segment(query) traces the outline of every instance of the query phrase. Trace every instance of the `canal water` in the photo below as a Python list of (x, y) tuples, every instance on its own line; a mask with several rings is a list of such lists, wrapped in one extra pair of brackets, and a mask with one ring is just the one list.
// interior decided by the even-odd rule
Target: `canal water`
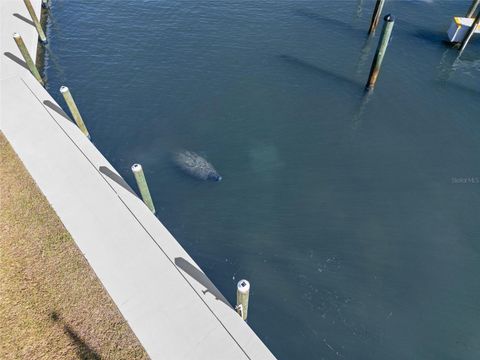
[[(365, 36), (375, 2), (364, 0), (172, 0), (144, 1), (54, 0), (48, 25), (49, 42), (46, 63), (49, 91), (65, 109), (58, 87), (67, 85), (78, 103), (95, 145), (135, 189), (130, 167), (135, 161), (143, 164), (160, 219), (231, 302), (235, 302), (236, 282), (242, 278), (250, 279), (252, 286), (248, 323), (279, 359), (478, 359), (480, 355), (480, 165), (480, 38), (474, 38), (462, 56), (444, 42), (453, 15), (464, 15), (471, 0), (387, 1), (383, 12), (396, 16), (393, 34), (376, 88), (365, 98), (364, 87), (381, 30), (370, 40)], [(173, 165), (170, 154), (183, 148), (205, 156), (224, 178), (221, 182), (204, 182), (189, 177)]]

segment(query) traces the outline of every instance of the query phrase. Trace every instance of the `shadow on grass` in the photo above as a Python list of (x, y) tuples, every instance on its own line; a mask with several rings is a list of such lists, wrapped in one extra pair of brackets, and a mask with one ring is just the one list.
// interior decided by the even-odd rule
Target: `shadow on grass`
[(55, 322), (60, 324), (63, 328), (65, 334), (68, 335), (73, 344), (75, 345), (78, 357), (83, 360), (100, 360), (101, 358), (99, 354), (94, 350), (83, 340), (81, 338), (69, 325), (64, 322), (61, 318), (58, 313), (54, 311), (50, 314), (50, 318)]

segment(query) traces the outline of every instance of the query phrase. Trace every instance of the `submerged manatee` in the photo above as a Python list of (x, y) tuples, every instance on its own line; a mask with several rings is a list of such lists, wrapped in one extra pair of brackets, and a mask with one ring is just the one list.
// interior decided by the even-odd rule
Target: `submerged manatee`
[(206, 160), (204, 158), (193, 152), (187, 151), (181, 151), (174, 154), (173, 159), (176, 165), (185, 172), (190, 175), (197, 178), (204, 180), (221, 181), (222, 178), (211, 164)]

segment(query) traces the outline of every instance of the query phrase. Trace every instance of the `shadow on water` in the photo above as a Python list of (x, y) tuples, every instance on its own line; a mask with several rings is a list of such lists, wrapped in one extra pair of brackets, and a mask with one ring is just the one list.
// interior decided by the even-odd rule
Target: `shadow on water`
[(446, 33), (446, 31), (436, 31), (429, 28), (423, 27), (405, 20), (396, 18), (396, 22), (395, 31), (402, 32), (409, 36), (419, 40), (422, 40), (429, 43), (437, 46), (440, 45), (446, 47), (452, 47), (452, 44), (448, 40)]
[(99, 354), (94, 350), (83, 340), (81, 338), (69, 325), (65, 323), (63, 319), (61, 319), (57, 312), (53, 311), (50, 315), (50, 317), (54, 322), (59, 323), (63, 326), (64, 333), (69, 336), (74, 345), (75, 345), (78, 357), (83, 360), (100, 360), (101, 358)]
[(433, 31), (429, 29), (419, 29), (419, 30), (411, 32), (411, 35), (421, 40), (423, 40), (431, 43), (435, 45), (441, 45), (445, 47), (450, 47), (452, 46), (450, 42), (449, 43), (444, 32), (441, 32)]
[(99, 169), (100, 173), (101, 173), (109, 178), (125, 189), (132, 194), (136, 196), (137, 196), (135, 192), (133, 190), (128, 184), (121, 176), (114, 172), (112, 170), (105, 166), (100, 166)]
[(355, 131), (359, 129), (361, 127), (365, 110), (367, 107), (368, 103), (372, 100), (373, 94), (373, 90), (371, 90), (365, 89), (365, 90), (361, 98), (356, 111), (352, 118), (352, 130)]
[(352, 35), (356, 37), (363, 38), (366, 36), (366, 32), (362, 32), (362, 31), (345, 22), (323, 16), (316, 13), (312, 11), (305, 9), (297, 9), (293, 11), (295, 14), (303, 17), (317, 22), (323, 25), (327, 25), (330, 29), (331, 28), (337, 32), (341, 33), (348, 32), (350, 36)]
[(206, 275), (182, 257), (176, 257), (175, 262), (176, 266), (181, 269), (191, 277), (207, 289), (201, 291), (205, 294), (210, 292), (217, 300), (221, 301), (231, 308), (232, 307), (230, 304), (215, 286), (208, 278)]
[(322, 77), (353, 88), (359, 89), (362, 85), (358, 82), (349, 78), (332, 72), (324, 69), (316, 65), (303, 60), (294, 56), (289, 55), (285, 54), (281, 54), (277, 57), (291, 65), (304, 70), (318, 75)]
[(476, 89), (457, 83), (450, 81), (441, 81), (437, 80), (436, 83), (439, 84), (446, 86), (446, 87), (469, 96), (475, 97), (477, 100), (480, 93), (480, 89)]
[(14, 13), (13, 16), (23, 21), (32, 26), (34, 26), (34, 25), (33, 21), (17, 13)]
[(478, 60), (478, 56), (466, 55), (464, 53), (460, 54), (459, 49), (459, 45), (457, 44), (452, 46), (451, 46), (446, 50), (443, 53), (438, 66), (437, 80), (440, 82), (446, 83), (454, 72), (464, 70), (462, 71), (474, 72), (480, 69), (480, 60)]
[(48, 100), (43, 101), (43, 103), (44, 105), (54, 111), (58, 114), (66, 119), (71, 122), (71, 120), (67, 114), (65, 113), (63, 109), (54, 103)]
[(11, 60), (15, 62), (19, 65), (23, 67), (28, 70), (28, 68), (25, 62), (24, 61), (13, 54), (9, 52), (4, 52), (4, 55)]

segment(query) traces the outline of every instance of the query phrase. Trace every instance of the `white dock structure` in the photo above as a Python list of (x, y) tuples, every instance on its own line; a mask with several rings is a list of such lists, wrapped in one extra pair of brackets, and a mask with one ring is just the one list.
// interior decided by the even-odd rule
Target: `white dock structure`
[[(462, 42), (472, 25), (475, 19), (476, 18), (454, 17), (454, 18), (447, 32), (448, 36), (450, 42)], [(480, 33), (480, 25), (475, 30), (475, 34)]]
[[(136, 196), (111, 165), (88, 139), (66, 115), (60, 111), (54, 100), (26, 69), (12, 36), (16, 31), (22, 36), (33, 58), (37, 48), (37, 32), (28, 20), (28, 13), (22, 0), (1, 0), (1, 23), (0, 128), (60, 218), (126, 320), (152, 359), (214, 359), (274, 359), (273, 355), (224, 298), (190, 257), (142, 201)], [(32, 0), (35, 9), (40, 16), (41, 0)], [(232, 282), (232, 294), (237, 290)]]

